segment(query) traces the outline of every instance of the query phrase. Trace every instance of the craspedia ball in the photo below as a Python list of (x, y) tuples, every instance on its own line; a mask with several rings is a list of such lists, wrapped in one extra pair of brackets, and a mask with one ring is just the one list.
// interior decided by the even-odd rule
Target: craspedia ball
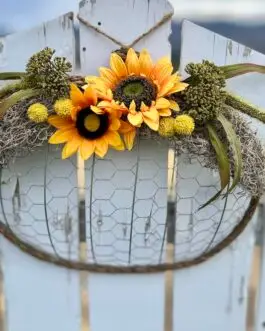
[(160, 119), (158, 132), (160, 136), (165, 137), (170, 137), (174, 136), (175, 132), (174, 131), (174, 118), (168, 117), (169, 118), (164, 118)]
[(73, 106), (72, 101), (69, 99), (60, 99), (56, 101), (54, 105), (54, 110), (57, 114), (58, 115), (62, 117), (67, 117), (71, 115), (71, 111)]
[(187, 115), (179, 115), (181, 116), (177, 116), (174, 120), (174, 128), (175, 134), (184, 135), (191, 135), (194, 130), (195, 126), (194, 120), (191, 116)]
[(39, 123), (46, 122), (48, 118), (48, 110), (46, 106), (40, 103), (35, 103), (30, 106), (27, 111), (27, 115), (30, 120), (36, 123)]

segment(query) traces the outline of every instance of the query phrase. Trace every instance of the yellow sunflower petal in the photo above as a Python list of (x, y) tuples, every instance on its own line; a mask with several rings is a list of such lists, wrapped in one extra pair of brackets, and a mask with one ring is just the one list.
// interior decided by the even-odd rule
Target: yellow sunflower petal
[(111, 55), (110, 62), (110, 66), (111, 68), (118, 78), (124, 77), (128, 75), (127, 68), (124, 62), (120, 56), (116, 53), (112, 53)]
[(73, 136), (73, 138), (65, 144), (65, 145), (62, 151), (62, 159), (65, 159), (69, 157), (75, 153), (81, 145), (83, 139), (79, 136), (75, 135), (77, 136)]
[(153, 67), (153, 65), (151, 57), (149, 53), (146, 49), (143, 49), (141, 52), (139, 57), (140, 73), (145, 75), (148, 77), (149, 77), (152, 71)]
[(64, 143), (72, 139), (73, 134), (75, 134), (75, 129), (71, 128), (69, 129), (62, 129), (57, 131), (50, 137), (48, 142), (51, 144), (59, 144)]
[(87, 76), (86, 78), (85, 76), (85, 81), (88, 83), (82, 87), (84, 90), (89, 86), (93, 88), (99, 93), (99, 92), (104, 94), (106, 91), (107, 87), (105, 83), (100, 77), (96, 76)]
[(136, 110), (136, 104), (134, 100), (132, 100), (130, 104), (129, 111), (131, 114), (136, 114), (137, 113)]
[(123, 134), (125, 134), (131, 131), (135, 131), (135, 128), (130, 124), (124, 121), (120, 120), (120, 125), (119, 132)]
[(99, 69), (100, 75), (103, 80), (106, 84), (108, 88), (113, 88), (117, 82), (117, 74), (116, 76), (115, 72), (108, 68), (104, 67), (100, 67)]
[(87, 105), (96, 105), (97, 103), (97, 96), (96, 92), (93, 88), (89, 86), (86, 90), (85, 89), (84, 95)]
[(157, 96), (158, 98), (168, 95), (170, 90), (174, 87), (174, 83), (170, 82), (166, 84), (164, 84), (162, 85), (159, 90)]
[(85, 82), (89, 84), (96, 84), (99, 80), (100, 82), (100, 78), (98, 76), (94, 76), (90, 75), (85, 77)]
[(107, 142), (109, 145), (114, 146), (121, 146), (122, 142), (121, 138), (118, 132), (114, 131), (108, 131), (104, 136), (104, 138)]
[(95, 140), (95, 152), (99, 157), (103, 158), (106, 154), (108, 150), (108, 144), (106, 140), (105, 140), (103, 136), (102, 138)]
[(90, 109), (95, 113), (99, 115), (103, 114), (106, 112), (104, 110), (96, 106), (90, 106)]
[(139, 75), (140, 71), (140, 66), (138, 57), (134, 49), (130, 48), (127, 53), (126, 61), (126, 65), (128, 70), (128, 74), (132, 74)]
[(117, 131), (120, 127), (121, 126), (120, 121), (119, 119), (113, 116), (112, 115), (110, 123), (109, 130), (113, 131)]
[(180, 108), (177, 102), (173, 100), (169, 100), (170, 104), (170, 107), (169, 108), (177, 112), (180, 111)]
[(141, 112), (137, 112), (134, 114), (129, 113), (127, 117), (129, 122), (134, 126), (140, 126), (138, 125), (142, 124), (143, 120), (143, 113)]
[(81, 91), (76, 85), (72, 83), (70, 86), (70, 97), (74, 106), (84, 107), (88, 104), (86, 104), (86, 100), (84, 95)]
[(171, 114), (171, 110), (168, 108), (164, 108), (166, 109), (158, 109), (159, 116), (164, 116), (164, 117), (172, 115)]
[(182, 91), (188, 87), (189, 85), (190, 84), (179, 82), (175, 84), (167, 93), (167, 94), (171, 94)]
[(80, 147), (80, 153), (83, 160), (85, 160), (89, 159), (94, 152), (95, 150), (95, 145), (94, 141), (89, 141), (91, 140), (84, 139)]
[(149, 108), (143, 101), (141, 103), (141, 107), (140, 108), (142, 112), (149, 111), (150, 106)]
[(136, 134), (136, 129), (135, 128), (131, 129), (132, 130), (126, 132), (125, 134), (124, 132), (124, 141), (126, 146), (128, 150), (132, 150), (133, 147)]
[(159, 127), (159, 114), (156, 108), (155, 107), (151, 107), (149, 111), (143, 113), (143, 119), (144, 123), (152, 129), (152, 130), (157, 131)]
[(111, 100), (113, 99), (113, 94), (111, 89), (107, 89), (106, 97)]
[(155, 104), (157, 109), (162, 109), (170, 107), (170, 103), (169, 100), (168, 100), (164, 98), (159, 98), (156, 100), (156, 104)]
[(157, 62), (154, 67), (153, 72), (152, 70), (152, 75), (158, 82), (160, 84), (168, 77), (172, 74), (173, 70), (173, 67), (171, 61), (169, 57), (164, 57), (157, 61)]
[(112, 146), (112, 148), (114, 148), (116, 150), (120, 151), (124, 151), (125, 148), (124, 145), (123, 141), (120, 145), (116, 146)]
[(72, 120), (67, 118), (63, 118), (57, 115), (50, 115), (48, 119), (48, 123), (58, 129), (65, 129), (69, 128), (74, 127), (74, 124)]

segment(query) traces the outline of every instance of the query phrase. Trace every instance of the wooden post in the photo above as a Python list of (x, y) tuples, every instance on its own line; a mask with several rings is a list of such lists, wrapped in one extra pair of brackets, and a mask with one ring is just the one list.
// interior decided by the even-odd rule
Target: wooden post
[[(177, 174), (175, 151), (170, 148), (168, 154), (168, 192), (167, 213), (167, 217), (166, 221), (167, 227), (167, 233), (166, 256), (166, 263), (174, 263), (175, 257), (175, 245), (176, 211), (176, 172)], [(165, 286), (164, 325), (164, 331), (174, 331), (174, 271), (170, 270), (165, 272)]]
[[(81, 157), (79, 152), (77, 155), (77, 170), (78, 192), (78, 209), (79, 231), (79, 256), (80, 262), (87, 262), (87, 252), (86, 231), (86, 227), (85, 192), (85, 162)], [(80, 331), (91, 331), (90, 325), (89, 306), (88, 281), (88, 273), (85, 271), (80, 271), (80, 295), (81, 317), (81, 327)]]

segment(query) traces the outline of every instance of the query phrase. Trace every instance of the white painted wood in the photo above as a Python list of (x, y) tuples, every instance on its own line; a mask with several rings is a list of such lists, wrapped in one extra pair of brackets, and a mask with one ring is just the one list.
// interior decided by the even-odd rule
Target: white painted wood
[[(246, 303), (246, 288), (253, 242), (252, 225), (233, 245), (205, 264), (175, 273), (175, 330), (206, 330), (226, 331), (244, 330)], [(35, 260), (19, 251), (9, 243), (1, 238), (8, 313), (8, 325), (10, 330), (21, 331), (39, 331), (56, 330), (79, 331), (80, 315), (78, 281), (78, 273), (61, 269)], [(91, 183), (91, 170), (92, 160), (86, 161), (86, 200), (92, 202), (92, 209), (87, 208), (89, 259), (92, 260), (91, 234), (89, 226), (91, 220), (95, 254), (98, 262), (127, 264), (128, 258), (130, 224), (132, 217), (132, 198), (137, 159), (137, 147), (131, 152), (122, 153), (110, 151), (104, 160), (96, 160), (95, 172)], [(164, 275), (124, 276), (90, 275), (89, 285), (92, 331), (99, 331), (110, 328), (117, 331), (162, 330), (163, 324)], [(134, 239), (132, 263), (158, 262), (166, 213), (167, 147), (148, 141), (140, 141), (139, 178), (137, 185), (133, 235)], [(11, 226), (19, 235), (53, 253), (47, 234), (44, 205), (44, 177), (45, 149), (41, 149), (31, 156), (19, 159), (4, 172), (4, 181), (8, 183), (2, 186), (5, 213)], [(216, 190), (219, 178), (207, 170), (198, 168), (195, 163), (187, 164), (182, 160), (179, 167), (178, 190), (178, 229), (176, 254), (178, 260), (193, 257), (203, 250), (209, 239), (209, 225), (217, 222), (216, 207), (210, 207), (196, 217), (206, 218), (205, 222), (198, 222), (195, 229), (190, 229), (190, 214)], [(164, 14), (172, 12), (168, 1), (148, 0), (114, 0), (82, 1), (80, 8), (80, 15), (94, 25), (101, 21), (100, 28), (122, 42), (128, 43), (157, 23)], [(51, 151), (48, 156), (47, 171), (47, 211), (52, 233), (53, 242), (58, 253), (69, 258), (69, 246), (66, 241), (66, 230), (70, 221), (64, 218), (68, 209), (72, 219), (71, 246), (71, 258), (77, 258), (77, 210), (76, 169), (75, 157), (67, 161), (61, 161), (59, 151)], [(44, 40), (43, 29), (36, 29), (21, 36), (19, 45), (17, 35), (11, 36), (4, 40), (0, 63), (1, 70), (23, 70), (28, 56), (47, 45), (53, 48), (73, 62), (74, 47), (71, 20), (67, 20), (68, 24), (62, 26), (62, 18), (45, 25), (51, 27)], [(188, 61), (200, 61), (204, 58), (214, 60), (218, 64), (250, 61), (264, 63), (264, 57), (250, 50), (243, 51), (238, 45), (239, 55), (233, 57), (234, 43), (214, 34), (191, 23), (184, 22), (183, 34), (181, 72)], [(96, 74), (98, 66), (107, 65), (110, 52), (119, 47), (109, 40), (81, 24), (80, 28), (82, 74)], [(136, 50), (147, 47), (155, 59), (171, 52), (168, 37), (171, 28), (169, 22), (137, 44)], [(247, 80), (253, 103), (262, 104), (261, 94), (256, 94), (254, 83)], [(21, 205), (20, 211), (12, 201), (16, 186), (19, 177)], [(231, 89), (247, 94), (249, 89), (243, 89), (241, 82), (231, 81)], [(235, 216), (221, 228), (222, 235), (228, 232), (236, 221)], [(28, 51), (18, 59), (17, 54), (23, 51), (21, 40), (30, 40)], [(152, 209), (152, 220), (145, 240), (145, 225)], [(229, 200), (228, 218), (232, 215), (235, 198)], [(197, 196), (197, 202), (191, 203), (189, 197)], [(247, 200), (239, 200), (239, 207), (245, 204)], [(25, 39), (33, 34), (35, 39)]]
[[(48, 188), (44, 190), (44, 174), (45, 148), (30, 156), (19, 159), (4, 172), (4, 179), (8, 184), (3, 186), (4, 210), (9, 223), (17, 234), (34, 244), (53, 252), (47, 233), (43, 204), (45, 191), (47, 196), (47, 212), (55, 250), (63, 257), (77, 258), (77, 214), (76, 167), (75, 158), (69, 161), (61, 161), (59, 152), (50, 152), (47, 165), (47, 174)], [(41, 263), (22, 253), (1, 237), (4, 255), (3, 261), (5, 276), (8, 280), (5, 284), (8, 303), (8, 325), (11, 330), (24, 331), (44, 331), (53, 329), (75, 331), (80, 329), (80, 313), (78, 285), (78, 273), (61, 269)], [(94, 248), (98, 262), (127, 264), (131, 216), (132, 193), (137, 155), (136, 151), (123, 153), (110, 151), (104, 160), (97, 160), (93, 181), (91, 218), (87, 207), (89, 259), (92, 260), (89, 223), (92, 220), (93, 239), (96, 244)], [(131, 331), (136, 329), (154, 330), (163, 323), (163, 275), (149, 277), (112, 277), (92, 275), (89, 278), (92, 330), (101, 330), (110, 327), (118, 331), (125, 328)], [(135, 224), (133, 232), (134, 242), (132, 262), (144, 263), (157, 260), (161, 242), (160, 238), (165, 220), (166, 194), (166, 174), (167, 147), (141, 141), (140, 150), (139, 181), (136, 193), (136, 205), (133, 217)], [(172, 10), (166, 1), (153, 0), (143, 2), (137, 1), (117, 1), (111, 4), (106, 1), (92, 1), (81, 4), (80, 14), (84, 15), (84, 8), (93, 7), (86, 18), (93, 18), (97, 23), (100, 19), (105, 24), (106, 12), (115, 9), (112, 16), (107, 17), (107, 29), (123, 42), (129, 42), (156, 24), (164, 15)], [(109, 40), (102, 42), (102, 38), (81, 25), (81, 51), (85, 46), (87, 50), (82, 57), (82, 74), (95, 73), (98, 66), (106, 65), (111, 50), (116, 49), (116, 45), (108, 46)], [(171, 54), (168, 39), (170, 31), (170, 21), (138, 44), (139, 49), (144, 46), (148, 48), (155, 59), (161, 56)], [(29, 52), (15, 64), (14, 45), (8, 39), (10, 55), (3, 53), (2, 60), (4, 70), (22, 70), (28, 57), (45, 44), (32, 40)], [(70, 256), (65, 234), (65, 214), (68, 210), (73, 222), (72, 239)], [(58, 50), (63, 40), (58, 24), (51, 29), (52, 35), (49, 40), (58, 40), (58, 45), (48, 44)], [(86, 198), (89, 204), (91, 185), (91, 160), (86, 163), (86, 179), (87, 183)], [(153, 218), (145, 240), (144, 235), (145, 220), (149, 215), (154, 199)], [(11, 201), (16, 189), (17, 179), (19, 177), (20, 189), (21, 207)], [(127, 17), (130, 24), (121, 27), (117, 14), (121, 17)], [(32, 309), (21, 309), (21, 298), (25, 298), (22, 305), (32, 303)], [(102, 225), (98, 225), (99, 212), (102, 212)], [(19, 274), (20, 282), (13, 284)], [(70, 45), (69, 55), (74, 53)], [(156, 160), (153, 159), (153, 153), (157, 153)], [(139, 308), (139, 298), (143, 304)], [(160, 231), (156, 231), (161, 222)], [(154, 305), (153, 297), (157, 298)], [(11, 40), (16, 40), (15, 34)], [(118, 35), (114, 33), (116, 28)]]
[(47, 46), (57, 50), (56, 55), (66, 57), (71, 63), (75, 63), (75, 54), (73, 22), (73, 13), (68, 13), (53, 20), (46, 22), (39, 26), (30, 30), (23, 31), (0, 38), (0, 71), (24, 71), (26, 63), (31, 55)]
[[(153, 27), (166, 15), (172, 13), (173, 9), (167, 0), (158, 1), (156, 0), (101, 0), (91, 1), (85, 0), (80, 3), (80, 9), (79, 13), (82, 19), (87, 21), (94, 26), (125, 45), (130, 45), (134, 40)], [(110, 52), (121, 47), (117, 44), (81, 23), (80, 26), (80, 43), (82, 71), (85, 73), (98, 74), (98, 67), (108, 65), (109, 57)], [(139, 50), (144, 47), (148, 47), (154, 59), (166, 55), (170, 53), (170, 47), (168, 39), (171, 29), (171, 22), (169, 21), (155, 31), (141, 40), (135, 45), (135, 49)], [(159, 47), (157, 43), (159, 40)]]
[[(7, 330), (29, 331), (39, 329), (44, 331), (56, 329), (72, 331), (78, 330), (78, 324), (79, 318), (78, 277), (76, 273), (70, 273), (63, 269), (60, 270), (49, 265), (42, 264), (23, 254), (1, 237), (0, 239), (4, 274), (4, 287), (7, 311)], [(57, 18), (31, 30), (18, 33), (0, 39), (0, 71), (24, 71), (26, 62), (31, 55), (47, 46), (56, 49), (56, 55), (65, 57), (75, 65), (75, 44), (72, 13)], [(20, 211), (22, 224), (14, 230), (25, 238), (31, 238), (33, 243), (43, 245), (49, 250), (50, 244), (47, 240), (47, 230), (44, 220), (44, 210), (38, 203), (43, 203), (43, 190), (41, 191), (43, 180), (44, 152), (41, 150), (29, 158), (16, 162), (13, 166), (12, 178), (9, 186), (2, 184), (3, 192), (6, 196), (6, 212), (18, 214), (11, 204), (17, 178), (21, 181), (22, 187), (22, 207)], [(69, 169), (66, 163), (58, 169), (58, 162), (54, 161), (52, 165), (52, 171), (47, 175), (51, 177), (51, 173), (55, 176), (49, 185), (52, 190), (55, 185), (63, 185), (63, 178), (59, 184), (57, 176), (66, 174)], [(53, 201), (50, 201), (49, 214), (56, 208), (55, 215), (60, 216), (60, 208), (64, 207), (64, 199), (59, 188), (54, 194)], [(72, 184), (73, 199), (76, 199), (75, 190), (76, 184)], [(10, 220), (19, 219), (10, 215), (6, 215)], [(58, 231), (55, 240), (59, 240)], [(69, 250), (61, 245), (61, 249)], [(24, 162), (31, 162), (31, 166), (27, 164)], [(4, 216), (1, 212), (1, 221)], [(5, 175), (9, 178), (6, 171)]]
[[(175, 295), (179, 300), (176, 310), (180, 312), (179, 329), (192, 330), (200, 328), (206, 330), (214, 328), (216, 330), (245, 330), (248, 277), (249, 277), (254, 236), (253, 228), (256, 217), (245, 231), (233, 245), (225, 250), (218, 256), (195, 269), (178, 273), (177, 277), (180, 289), (176, 289)], [(265, 64), (265, 56), (237, 43), (198, 26), (186, 20), (183, 24), (182, 37), (181, 60), (180, 71), (184, 74), (184, 68), (188, 62), (200, 62), (204, 59), (211, 60), (219, 65), (247, 62)], [(265, 81), (265, 75), (249, 74), (228, 81), (228, 89), (232, 92), (246, 98), (251, 102), (259, 106), (264, 106), (264, 100), (262, 92)], [(264, 138), (264, 127), (253, 120), (253, 128), (257, 129), (260, 137)], [(187, 312), (188, 310), (196, 312), (191, 320)], [(183, 303), (184, 291), (187, 299), (187, 304)], [(191, 301), (192, 297), (197, 299)]]

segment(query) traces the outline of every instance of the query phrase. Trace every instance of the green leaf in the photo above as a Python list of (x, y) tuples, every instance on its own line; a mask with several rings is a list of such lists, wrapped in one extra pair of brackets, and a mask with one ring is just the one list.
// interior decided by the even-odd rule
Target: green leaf
[(242, 64), (237, 64), (221, 66), (219, 68), (224, 72), (226, 80), (227, 79), (228, 79), (241, 75), (249, 73), (254, 72), (265, 74), (265, 66), (249, 63), (240, 63)]
[(214, 201), (219, 197), (225, 188), (229, 185), (230, 177), (230, 165), (229, 158), (227, 154), (227, 148), (219, 138), (215, 128), (210, 124), (207, 124), (207, 128), (209, 136), (210, 141), (216, 153), (216, 155), (219, 171), (221, 185), (221, 189), (210, 199), (199, 208), (199, 210), (201, 210)]
[(233, 182), (229, 190), (230, 193), (236, 186), (239, 182), (241, 178), (242, 170), (242, 161), (241, 146), (240, 141), (237, 136), (230, 121), (222, 114), (219, 114), (218, 119), (217, 117), (218, 120), (222, 125), (225, 132), (234, 156), (234, 175)]
[(16, 81), (5, 85), (0, 89), (0, 99), (1, 99), (19, 90), (23, 89), (23, 85), (20, 81)]
[(0, 101), (0, 119), (2, 119), (8, 109), (13, 106), (17, 103), (24, 99), (30, 98), (36, 96), (40, 94), (40, 90), (30, 89), (25, 89), (27, 90), (22, 90), (15, 92), (11, 95), (5, 98)]
[(21, 79), (24, 75), (25, 77), (25, 73), (23, 72), (3, 72), (1, 73), (0, 74), (0, 80), (12, 80)]

